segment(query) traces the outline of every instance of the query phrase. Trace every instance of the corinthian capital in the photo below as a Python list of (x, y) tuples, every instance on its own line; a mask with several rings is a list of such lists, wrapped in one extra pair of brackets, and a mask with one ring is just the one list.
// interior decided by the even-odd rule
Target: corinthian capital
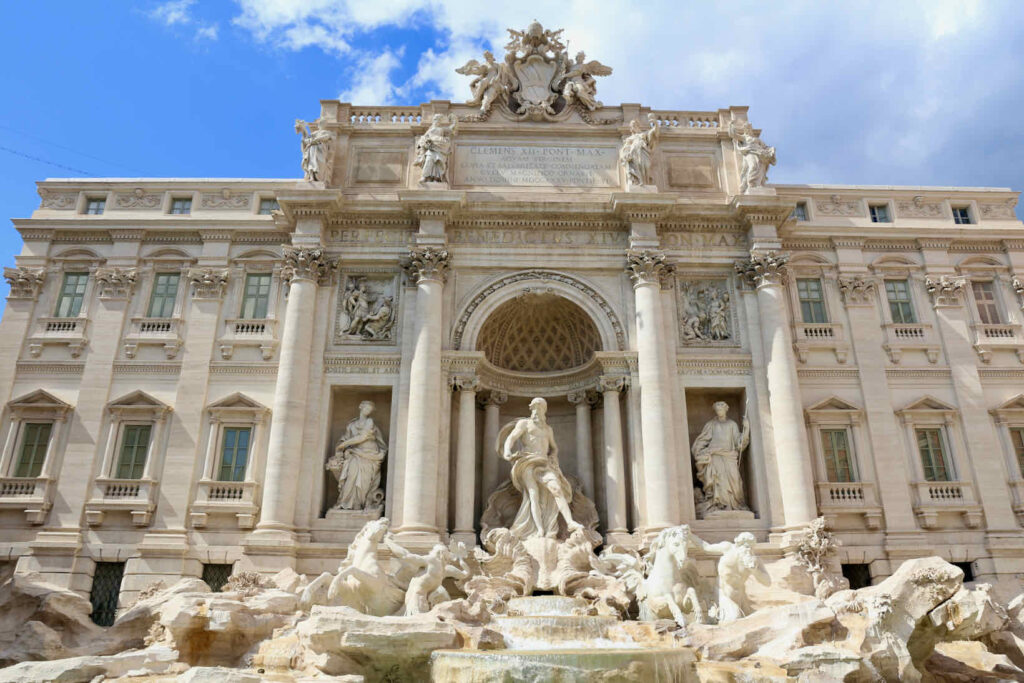
[(597, 389), (600, 393), (611, 392), (620, 392), (626, 389), (628, 385), (628, 378), (623, 375), (603, 375), (598, 378)]
[(219, 299), (223, 296), (228, 278), (228, 268), (190, 268), (187, 274), (188, 279), (192, 287), (193, 297), (197, 299)]
[(755, 286), (784, 284), (787, 276), (786, 265), (789, 259), (789, 255), (784, 253), (771, 251), (762, 253), (752, 253), (749, 259), (736, 262), (734, 267), (736, 272), (749, 283)]
[(305, 248), (293, 247), (286, 245), (283, 248), (283, 256), (282, 279), (288, 284), (297, 279), (311, 280), (319, 284), (325, 284), (337, 269), (338, 265), (338, 259), (329, 257), (322, 247)]
[(664, 252), (656, 250), (649, 250), (631, 249), (626, 251), (627, 265), (627, 270), (635, 286), (653, 284), (661, 286), (674, 272), (674, 266), (667, 262)]
[(936, 279), (926, 275), (925, 283), (925, 287), (932, 299), (933, 306), (938, 307), (945, 307), (956, 306), (960, 304), (960, 295), (966, 286), (966, 278), (952, 278), (946, 275), (942, 275)]
[(462, 391), (475, 392), (479, 390), (480, 386), (480, 381), (478, 377), (474, 375), (454, 375), (449, 378), (449, 383), (452, 389), (456, 391)]
[(6, 267), (3, 274), (10, 287), (9, 297), (13, 299), (29, 299), (36, 300), (45, 279), (45, 268), (36, 268), (18, 267), (12, 268)]
[(402, 266), (411, 282), (417, 283), (428, 280), (436, 280), (444, 282), (446, 278), (449, 261), (449, 253), (445, 248), (425, 246), (427, 247), (415, 247), (410, 250), (409, 255)]
[(134, 291), (137, 279), (137, 270), (133, 268), (104, 267), (95, 269), (95, 280), (98, 286), (98, 294), (101, 299), (125, 299), (130, 297)]

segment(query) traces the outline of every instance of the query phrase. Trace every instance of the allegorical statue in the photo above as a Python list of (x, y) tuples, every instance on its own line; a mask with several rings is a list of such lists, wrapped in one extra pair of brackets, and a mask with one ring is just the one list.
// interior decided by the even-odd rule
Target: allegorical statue
[(717, 565), (718, 575), (718, 594), (717, 620), (719, 624), (727, 623), (751, 614), (753, 610), (746, 588), (748, 578), (753, 577), (764, 586), (771, 585), (771, 578), (763, 564), (754, 553), (756, 538), (750, 532), (741, 532), (732, 542), (726, 541), (712, 544), (704, 543), (703, 548), (706, 552), (723, 554)]
[(563, 518), (570, 533), (577, 529), (582, 529), (582, 525), (572, 519), (570, 504), (573, 494), (571, 485), (561, 471), (558, 460), (558, 450), (552, 429), (546, 421), (547, 402), (542, 398), (535, 398), (530, 402), (531, 416), (517, 421), (505, 439), (502, 449), (502, 457), (512, 464), (511, 483), (522, 495), (522, 501), (511, 527), (512, 534), (521, 539), (533, 537), (557, 538), (559, 517)]
[(612, 68), (605, 66), (595, 59), (585, 63), (586, 57), (583, 51), (577, 53), (575, 61), (569, 63), (564, 77), (565, 81), (561, 91), (567, 105), (577, 101), (589, 111), (593, 111), (602, 105), (596, 98), (597, 90), (595, 76), (609, 76), (612, 72)]
[(453, 139), (458, 121), (457, 117), (453, 113), (446, 118), (439, 114), (434, 114), (429, 129), (416, 141), (416, 150), (415, 165), (422, 168), (420, 182), (446, 182), (449, 160), (453, 145)]
[(470, 85), (472, 97), (466, 104), (479, 105), (481, 115), (486, 115), (499, 97), (508, 94), (515, 79), (508, 63), (497, 61), (492, 52), (484, 50), (485, 63), (481, 63), (474, 59), (469, 60), (466, 64), (455, 70), (458, 74), (475, 76)]
[(776, 163), (776, 148), (767, 146), (754, 131), (752, 125), (745, 121), (738, 125), (734, 122), (730, 124), (729, 134), (742, 157), (740, 193), (744, 194), (753, 189), (762, 187), (766, 181), (769, 166)]
[(380, 491), (381, 465), (387, 454), (387, 444), (371, 416), (375, 407), (372, 401), (362, 401), (359, 406), (359, 416), (348, 423), (344, 433), (336, 446), (334, 455), (327, 461), (326, 467), (338, 480), (338, 499), (333, 509), (361, 510), (379, 507), (382, 496)]
[(304, 179), (308, 181), (325, 181), (327, 174), (327, 160), (330, 144), (333, 139), (333, 133), (327, 130), (317, 128), (311, 132), (310, 126), (305, 120), (297, 119), (295, 123), (295, 131), (302, 136), (301, 144), (302, 154), (302, 169), (304, 173)]
[(619, 162), (626, 170), (628, 186), (642, 186), (647, 184), (649, 176), (653, 148), (658, 136), (659, 128), (656, 119), (653, 114), (648, 114), (649, 127), (645, 129), (638, 120), (633, 120), (630, 124), (630, 134), (623, 138), (622, 146), (619, 155)]
[(742, 431), (735, 421), (727, 418), (728, 406), (723, 400), (712, 404), (716, 417), (707, 422), (693, 444), (692, 449), (698, 477), (703, 487), (703, 498), (698, 507), (699, 512), (705, 513), (717, 510), (747, 510), (740, 471), (740, 457), (749, 444), (749, 422), (744, 415)]

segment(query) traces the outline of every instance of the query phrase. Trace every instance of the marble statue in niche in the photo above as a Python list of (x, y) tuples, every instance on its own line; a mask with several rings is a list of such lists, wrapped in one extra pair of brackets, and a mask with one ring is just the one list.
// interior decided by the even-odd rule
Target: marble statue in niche
[(336, 341), (342, 343), (350, 341), (392, 341), (394, 336), (395, 316), (395, 306), (392, 286), (393, 278), (375, 279), (364, 277), (347, 277), (339, 302), (336, 329)]
[(417, 139), (415, 150), (416, 154), (414, 165), (422, 168), (420, 182), (446, 182), (449, 162), (458, 120), (454, 113), (446, 117), (439, 114), (435, 114), (427, 131)]
[(712, 405), (716, 416), (707, 422), (693, 443), (692, 450), (698, 478), (703, 488), (697, 507), (697, 512), (703, 519), (710, 511), (749, 510), (745, 498), (740, 470), (741, 455), (749, 444), (750, 431), (749, 422), (744, 415), (742, 430), (735, 421), (727, 417), (729, 406), (722, 400)]
[(725, 281), (679, 281), (680, 309), (680, 339), (685, 344), (697, 344), (709, 342), (724, 342), (732, 340), (731, 321), (731, 298)]
[(319, 128), (315, 121), (312, 127), (305, 120), (297, 119), (295, 123), (295, 132), (301, 135), (302, 165), (305, 181), (326, 181), (328, 173), (328, 157), (334, 134), (330, 131)]
[(362, 401), (359, 405), (359, 415), (348, 423), (344, 433), (336, 446), (334, 455), (328, 459), (325, 467), (338, 481), (338, 499), (332, 509), (351, 510), (369, 510), (378, 509), (382, 506), (383, 494), (381, 487), (381, 466), (387, 454), (387, 443), (371, 416), (375, 407), (373, 401)]
[(630, 134), (624, 137), (619, 154), (619, 163), (626, 170), (627, 180), (627, 187), (647, 185), (648, 181), (653, 149), (657, 139), (659, 131), (657, 121), (653, 114), (648, 114), (649, 126), (645, 129), (638, 120), (633, 120), (630, 124)]
[(776, 163), (776, 148), (767, 146), (754, 131), (750, 122), (742, 121), (738, 125), (734, 122), (730, 123), (729, 136), (733, 139), (735, 147), (742, 157), (740, 193), (745, 194), (755, 189), (763, 187), (766, 181), (769, 166)]

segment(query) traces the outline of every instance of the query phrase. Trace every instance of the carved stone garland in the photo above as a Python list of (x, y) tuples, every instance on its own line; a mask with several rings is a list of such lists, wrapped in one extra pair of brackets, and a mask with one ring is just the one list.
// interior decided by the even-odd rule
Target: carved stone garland
[(786, 265), (789, 259), (789, 254), (773, 251), (761, 253), (753, 253), (748, 260), (739, 261), (735, 263), (735, 271), (746, 281), (754, 286), (771, 285), (783, 285), (787, 279)]

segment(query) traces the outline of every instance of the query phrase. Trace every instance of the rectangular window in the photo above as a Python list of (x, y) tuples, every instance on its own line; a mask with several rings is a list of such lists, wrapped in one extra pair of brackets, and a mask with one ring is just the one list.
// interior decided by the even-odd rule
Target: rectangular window
[(972, 222), (968, 207), (953, 207), (952, 209), (954, 221), (955, 224), (971, 224)]
[(267, 317), (271, 280), (271, 274), (250, 274), (246, 276), (243, 295), (242, 309), (240, 317), (244, 319), (262, 319)]
[(111, 626), (115, 622), (120, 589), (126, 563), (97, 562), (94, 569), (93, 580), (90, 596), (92, 607), (91, 619), (100, 626)]
[(87, 200), (85, 213), (89, 215), (103, 215), (105, 208), (105, 199), (91, 198)]
[(893, 324), (917, 323), (912, 305), (908, 280), (885, 280), (885, 288)]
[(221, 464), (218, 476), (218, 481), (244, 481), (248, 457), (248, 452), (250, 444), (251, 428), (224, 427)]
[(1016, 427), (1010, 429), (1011, 443), (1015, 454), (1019, 469), (1022, 478), (1024, 478), (1024, 427)]
[(972, 284), (972, 289), (979, 318), (982, 324), (1001, 324), (1002, 322), (996, 298), (994, 283), (991, 281), (974, 281)]
[(151, 425), (128, 424), (124, 425), (120, 456), (116, 476), (120, 479), (140, 479), (143, 474), (150, 441)]
[(888, 205), (884, 204), (878, 204), (876, 205), (870, 205), (869, 210), (872, 223), (887, 223), (891, 222)]
[(57, 301), (55, 317), (77, 317), (81, 311), (89, 275), (88, 273), (65, 273)]
[(189, 215), (191, 211), (192, 199), (190, 198), (173, 198), (171, 201), (170, 213), (178, 215)]
[(791, 215), (794, 218), (798, 221), (808, 221), (807, 207), (805, 202), (798, 202), (795, 207)]
[(180, 273), (156, 273), (148, 311), (148, 317), (155, 318), (169, 318), (173, 316), (177, 297), (180, 279)]
[(259, 206), (259, 215), (269, 215), (274, 211), (279, 209), (279, 205), (276, 199), (270, 198), (261, 198)]
[(28, 423), (23, 426), (24, 434), (18, 461), (14, 476), (21, 478), (34, 478), (40, 476), (52, 430), (52, 423)]
[(820, 279), (797, 279), (797, 291), (801, 309), (802, 322), (807, 323), (828, 323), (828, 318), (823, 299), (822, 285)]
[(947, 463), (942, 430), (938, 428), (925, 428), (916, 430), (918, 446), (926, 481), (951, 481), (951, 473)]
[(849, 445), (848, 433), (846, 429), (824, 429), (821, 433), (823, 452), (829, 482), (851, 482), (856, 481)]

